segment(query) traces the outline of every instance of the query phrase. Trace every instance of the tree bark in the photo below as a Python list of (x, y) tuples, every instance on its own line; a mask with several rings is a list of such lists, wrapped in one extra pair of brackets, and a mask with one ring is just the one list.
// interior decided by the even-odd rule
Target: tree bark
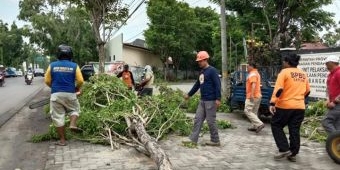
[(141, 143), (145, 146), (146, 150), (150, 153), (151, 157), (156, 163), (159, 170), (173, 170), (172, 165), (168, 157), (162, 148), (157, 144), (156, 140), (149, 135), (146, 131), (144, 127), (143, 122), (137, 118), (134, 118), (132, 122), (133, 122), (135, 130)]
[(100, 28), (102, 21), (102, 16), (103, 18), (101, 11), (93, 9), (89, 12), (91, 12), (92, 28), (94, 32), (95, 36), (96, 43), (99, 51), (98, 50), (99, 58), (99, 73), (104, 73), (105, 68), (104, 70), (105, 54), (105, 50), (104, 48), (105, 42), (102, 40), (100, 32)]
[(99, 50), (99, 73), (105, 73), (105, 51), (104, 47), (105, 43), (100, 43), (102, 44), (98, 44)]

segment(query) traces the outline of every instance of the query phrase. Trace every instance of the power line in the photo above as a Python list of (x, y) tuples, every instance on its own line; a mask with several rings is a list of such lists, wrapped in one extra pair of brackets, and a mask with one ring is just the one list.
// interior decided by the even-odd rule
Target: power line
[(118, 28), (112, 35), (115, 35), (123, 26), (127, 21), (140, 7), (145, 1), (146, 0), (142, 0), (141, 3), (139, 3), (137, 7), (135, 9), (127, 18)]
[(128, 6), (131, 7), (131, 6), (135, 1), (136, 0), (132, 0)]
[(127, 42), (135, 38), (145, 32), (143, 31), (137, 34), (125, 41), (126, 42)]
[(194, 5), (201, 1), (202, 0), (198, 0), (191, 5)]
[(130, 22), (134, 21), (135, 19), (141, 16), (140, 14), (146, 11), (145, 10), (144, 8), (143, 10), (141, 10), (137, 15), (136, 13), (135, 17), (130, 20)]
[(135, 0), (132, 0), (131, 3), (130, 2), (128, 9), (129, 7), (129, 11), (131, 11), (133, 8), (134, 10), (134, 8), (139, 2)]

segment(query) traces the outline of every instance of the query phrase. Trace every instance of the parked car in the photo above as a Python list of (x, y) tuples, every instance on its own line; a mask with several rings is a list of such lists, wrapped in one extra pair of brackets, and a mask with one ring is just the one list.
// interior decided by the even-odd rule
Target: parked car
[(44, 73), (45, 74), (43, 69), (39, 68), (36, 68), (36, 70), (35, 68), (33, 72), (34, 76), (35, 77), (40, 76), (44, 77)]
[(16, 70), (14, 67), (8, 67), (7, 69), (6, 67), (5, 76), (6, 77), (17, 77)]
[(16, 75), (22, 77), (23, 75), (23, 73), (20, 68), (17, 72), (16, 70)]
[(85, 65), (81, 67), (81, 72), (83, 77), (85, 81), (88, 81), (90, 77), (94, 75), (95, 73), (95, 71), (93, 65)]

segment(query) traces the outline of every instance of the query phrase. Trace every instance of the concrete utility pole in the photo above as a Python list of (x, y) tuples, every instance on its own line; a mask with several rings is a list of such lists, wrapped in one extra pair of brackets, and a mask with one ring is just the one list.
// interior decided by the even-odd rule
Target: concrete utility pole
[(221, 0), (221, 17), (220, 21), (221, 27), (221, 39), (222, 57), (222, 85), (222, 96), (224, 100), (225, 98), (230, 96), (230, 89), (228, 81), (228, 77), (227, 58), (227, 49), (226, 24), (226, 15), (225, 0)]

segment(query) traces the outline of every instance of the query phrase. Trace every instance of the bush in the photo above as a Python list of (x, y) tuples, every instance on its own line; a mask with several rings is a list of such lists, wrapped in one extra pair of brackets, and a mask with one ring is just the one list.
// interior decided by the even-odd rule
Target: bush
[(326, 132), (323, 129), (321, 123), (321, 119), (322, 121), (323, 117), (327, 111), (327, 109), (325, 105), (325, 101), (321, 100), (316, 102), (310, 103), (305, 111), (305, 118), (302, 124), (300, 132), (301, 132), (301, 136), (308, 138), (310, 140), (321, 142), (327, 141), (326, 140), (327, 136)]
[(309, 104), (306, 110), (305, 111), (305, 115), (306, 117), (315, 116), (323, 116), (326, 112), (327, 110), (324, 99), (319, 101), (315, 102)]
[(187, 109), (186, 111), (190, 113), (196, 113), (197, 108), (200, 100), (200, 95), (196, 94), (192, 96), (191, 96), (189, 100), (187, 102)]

